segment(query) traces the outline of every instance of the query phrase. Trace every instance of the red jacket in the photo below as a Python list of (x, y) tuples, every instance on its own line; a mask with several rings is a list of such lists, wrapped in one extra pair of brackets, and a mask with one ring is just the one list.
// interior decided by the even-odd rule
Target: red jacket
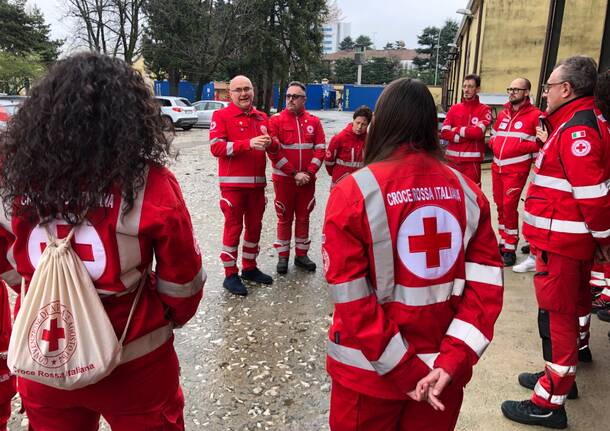
[(476, 97), (469, 101), (464, 100), (460, 103), (452, 106), (447, 114), (441, 130), (441, 138), (448, 141), (446, 153), (447, 159), (458, 162), (479, 161), (483, 160), (485, 152), (485, 131), (492, 121), (491, 109), (486, 105), (479, 102), (479, 96), (474, 96)]
[(364, 157), (363, 152), (367, 134), (366, 130), (363, 134), (358, 135), (353, 132), (353, 124), (350, 122), (341, 132), (332, 138), (326, 152), (325, 161), (325, 166), (327, 171), (332, 178), (332, 184), (334, 185), (344, 177), (364, 166)]
[(516, 113), (509, 102), (504, 105), (505, 109), (500, 112), (492, 130), (489, 145), (494, 155), (493, 168), (501, 172), (529, 172), (531, 165), (532, 159), (538, 151), (539, 147), (536, 141), (536, 128), (542, 112), (530, 102), (529, 97)]
[(221, 188), (247, 188), (264, 187), (266, 183), (266, 155), (264, 151), (255, 150), (250, 147), (250, 139), (267, 133), (267, 114), (252, 108), (247, 114), (232, 102), (228, 107), (214, 112), (210, 126), (210, 135), (211, 151), (214, 156), (218, 158), (219, 168), (218, 174)]
[(480, 189), (470, 180), (429, 155), (398, 149), (391, 160), (371, 164), (345, 178), (332, 189), (326, 209), (323, 242), (324, 269), (335, 308), (328, 341), (327, 369), (332, 379), (353, 390), (375, 397), (389, 399), (406, 399), (408, 391), (433, 368), (441, 367), (454, 377), (454, 384), (464, 385), (471, 377), (471, 370), (492, 339), (494, 325), (501, 308), (503, 292), (503, 273), (495, 236), (491, 225), (489, 204)]
[(537, 157), (525, 203), (523, 232), (530, 243), (539, 249), (549, 251), (576, 259), (589, 260), (593, 258), (596, 245), (610, 245), (610, 195), (608, 191), (610, 183), (610, 133), (603, 118), (594, 108), (593, 97), (581, 97), (566, 103), (545, 119), (550, 135)]
[(298, 172), (308, 172), (315, 180), (315, 175), (323, 162), (325, 153), (325, 135), (320, 120), (315, 116), (303, 111), (297, 115), (285, 108), (281, 113), (273, 115), (269, 121), (269, 134), (273, 137), (274, 145), (268, 152), (273, 164), (273, 181), (294, 181), (293, 176)]
[[(183, 325), (194, 315), (202, 297), (205, 274), (202, 268), (200, 251), (194, 237), (190, 217), (179, 186), (173, 174), (166, 168), (150, 167), (145, 182), (145, 189), (138, 193), (132, 210), (123, 217), (120, 211), (122, 200), (120, 191), (111, 192), (103, 202), (104, 207), (89, 211), (87, 221), (76, 228), (72, 245), (87, 269), (118, 337), (122, 334), (139, 282), (144, 271), (156, 261), (155, 273), (150, 276), (135, 310), (126, 339), (126, 345), (147, 334), (150, 338), (138, 352), (142, 356), (170, 339), (171, 333), (168, 324)], [(0, 277), (19, 293), (22, 276), (28, 286), (47, 240), (46, 230), (22, 216), (8, 217), (0, 210)], [(51, 221), (50, 227), (60, 238), (66, 236), (71, 227), (63, 220)]]

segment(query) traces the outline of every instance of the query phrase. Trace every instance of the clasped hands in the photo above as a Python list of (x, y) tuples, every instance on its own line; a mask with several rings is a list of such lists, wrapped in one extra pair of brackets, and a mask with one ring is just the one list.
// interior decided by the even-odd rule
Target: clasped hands
[(270, 136), (267, 134), (258, 136), (255, 137), (250, 139), (250, 147), (255, 150), (259, 150), (263, 151), (270, 145), (272, 141)]
[(440, 411), (444, 411), (445, 407), (440, 400), (441, 393), (452, 380), (451, 376), (441, 368), (435, 368), (429, 372), (429, 374), (418, 382), (415, 389), (406, 394), (415, 401), (426, 401), (431, 405), (434, 410)]

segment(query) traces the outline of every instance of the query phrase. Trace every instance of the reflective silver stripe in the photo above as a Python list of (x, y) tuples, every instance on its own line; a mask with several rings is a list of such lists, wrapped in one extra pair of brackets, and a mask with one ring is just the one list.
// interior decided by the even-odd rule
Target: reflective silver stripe
[(488, 346), (490, 342), (482, 333), (482, 332), (473, 325), (460, 319), (454, 318), (449, 327), (446, 334), (462, 341), (467, 345), (480, 357)]
[(454, 143), (459, 143), (460, 139), (460, 136), (459, 135), (455, 135), (454, 138)]
[(463, 177), (461, 173), (454, 169), (450, 168), (457, 177), (464, 192), (465, 198), (466, 220), (466, 229), (464, 235), (464, 249), (466, 250), (471, 239), (477, 230), (478, 228), (480, 216), (480, 209), (477, 202), (477, 194), (472, 190)]
[(605, 274), (601, 272), (593, 271), (591, 271), (591, 277), (600, 278), (598, 279), (603, 279), (605, 278)]
[(326, 161), (324, 162), (326, 166), (334, 166), (335, 164), (335, 162), (328, 161), (324, 160)]
[(316, 144), (315, 146), (314, 144), (314, 149), (317, 150), (322, 149), (323, 151), (326, 147), (326, 144)]
[(459, 134), (461, 137), (465, 137), (465, 133), (466, 127), (461, 127), (460, 130)]
[(295, 246), (296, 249), (304, 250), (308, 250), (310, 249), (310, 245), (308, 244), (306, 244), (296, 243)]
[(126, 344), (122, 350), (120, 363), (122, 364), (133, 360), (143, 356), (157, 349), (170, 339), (173, 334), (172, 325), (168, 325), (157, 329)]
[[(535, 216), (526, 211), (524, 211), (523, 221), (528, 224), (537, 228), (563, 233), (584, 234), (592, 233), (595, 236), (586, 226), (584, 222), (553, 219), (537, 216)], [(609, 230), (608, 234), (610, 234)]]
[(439, 354), (438, 352), (435, 353), (417, 354), (417, 357), (425, 363), (430, 369), (434, 369), (434, 364)]
[(273, 167), (272, 172), (275, 175), (288, 177), (286, 176), (289, 176), (282, 171), (278, 169), (274, 168)]
[(565, 179), (548, 176), (533, 173), (531, 179), (531, 183), (541, 187), (551, 188), (551, 189), (568, 192), (572, 192), (572, 187), (570, 183)]
[(610, 180), (607, 180), (599, 184), (590, 186), (585, 186), (573, 187), (573, 194), (574, 198), (579, 199), (583, 199), (596, 198), (603, 197), (607, 195), (610, 187)]
[(332, 300), (335, 304), (340, 303), (345, 303), (355, 301), (369, 296), (374, 293), (367, 278), (363, 276), (363, 278), (336, 284), (329, 284), (329, 288)]
[(590, 282), (591, 285), (595, 286), (602, 287), (606, 286), (606, 281), (603, 279), (600, 280), (596, 279), (591, 279)]
[(313, 158), (311, 161), (311, 163), (312, 163), (319, 167), (319, 165), (320, 167), (322, 162), (321, 160), (317, 158)]
[(566, 366), (557, 364), (550, 362), (547, 361), (546, 364), (549, 368), (551, 368), (554, 372), (563, 376), (568, 374), (572, 374), (576, 373), (577, 366)]
[(243, 246), (246, 247), (250, 248), (254, 248), (258, 247), (258, 243), (251, 242), (244, 240), (243, 242)]
[(362, 162), (354, 162), (344, 161), (340, 159), (337, 159), (336, 162), (339, 165), (347, 167), (356, 168), (360, 168), (364, 166), (364, 163)]
[(244, 259), (255, 260), (257, 256), (257, 254), (255, 253), (242, 252), (242, 256)]
[(263, 183), (267, 182), (265, 177), (251, 176), (219, 176), (219, 183), (248, 183), (250, 184)]
[(504, 242), (502, 245), (503, 245), (505, 249), (510, 250), (516, 250), (516, 246), (512, 244), (509, 244)]
[(275, 245), (276, 251), (279, 252), (283, 252), (288, 251), (290, 250), (290, 246), (279, 246)]
[(117, 216), (116, 225), (116, 238), (117, 242), (121, 274), (120, 279), (126, 289), (133, 287), (142, 277), (141, 271), (137, 268), (141, 263), (141, 256), (140, 243), (138, 237), (144, 196), (147, 186), (149, 170), (146, 166), (144, 185), (138, 190), (131, 210), (123, 216), (123, 212), (127, 203), (123, 200)]
[[(604, 288), (601, 294), (605, 296), (610, 296), (610, 289), (606, 287), (607, 288)], [(610, 279), (606, 279), (606, 286), (610, 285)]]
[(304, 243), (310, 242), (309, 238), (307, 238), (295, 237), (295, 242), (299, 242)]
[(183, 284), (167, 281), (157, 277), (157, 289), (159, 293), (174, 297), (185, 298), (193, 296), (202, 289), (207, 278), (205, 271), (202, 268), (195, 277), (190, 281)]
[(397, 285), (392, 300), (408, 306), (423, 306), (445, 302), (449, 300), (452, 295), (457, 296), (461, 296), (465, 283), (463, 279), (455, 279), (454, 281), (436, 285), (417, 287), (409, 287), (401, 285)]
[(591, 235), (595, 238), (606, 238), (610, 237), (610, 229), (603, 231), (595, 231), (591, 230)]
[(385, 205), (381, 190), (375, 177), (369, 168), (365, 167), (352, 175), (364, 199), (365, 209), (370, 229), (372, 244), (376, 278), (375, 283), (377, 297), (380, 302), (388, 301), (392, 296), (394, 285), (394, 259), (393, 252), (394, 248), (392, 243)]
[(505, 166), (518, 163), (529, 160), (532, 158), (531, 154), (527, 154), (515, 157), (501, 160), (495, 157), (493, 159), (494, 163), (499, 166)]
[(231, 267), (236, 266), (236, 262), (234, 261), (223, 261), (223, 266), (226, 267)]
[(375, 369), (360, 350), (353, 348), (337, 344), (327, 339), (327, 355), (339, 363), (370, 371), (375, 371)]
[(504, 231), (506, 234), (513, 235), (518, 235), (519, 233), (518, 229), (504, 229)]
[(579, 316), (579, 326), (585, 326), (590, 323), (591, 315), (589, 314), (585, 316)]
[(401, 333), (399, 332), (394, 335), (377, 361), (372, 361), (371, 363), (379, 375), (385, 375), (394, 369), (402, 359), (407, 352), (408, 344), (402, 337)]
[(451, 126), (449, 125), (444, 125), (443, 127), (442, 125), (441, 131), (447, 130), (451, 130)]
[(280, 245), (290, 245), (290, 240), (283, 240), (277, 239), (275, 242), (275, 244)]
[(532, 135), (526, 134), (528, 133), (509, 131), (501, 131), (497, 132), (496, 136), (505, 137), (512, 137), (519, 138), (523, 140), (534, 142), (536, 141), (536, 137)]
[(227, 156), (232, 156), (233, 154), (234, 147), (234, 143), (232, 142), (227, 142), (226, 146)]
[(293, 144), (281, 144), (281, 148), (284, 149), (290, 150), (305, 149), (312, 149), (315, 145), (311, 143), (295, 143)]
[(230, 253), (235, 252), (238, 250), (238, 247), (235, 247), (224, 245), (222, 246), (222, 250)]
[(0, 277), (10, 286), (20, 285), (22, 279), (20, 275), (16, 270), (12, 269), (12, 270), (7, 271), (0, 275)]
[(503, 287), (503, 271), (501, 267), (484, 265), (472, 262), (466, 262), (465, 265), (466, 281), (478, 282)]
[(220, 138), (220, 137), (218, 138), (213, 138), (210, 142), (212, 145), (218, 142), (224, 142), (227, 140), (224, 138)]
[(535, 394), (544, 399), (550, 402), (551, 404), (562, 405), (564, 404), (567, 398), (567, 394), (565, 395), (555, 395), (551, 396), (545, 388), (538, 382), (537, 382), (534, 389)]
[(498, 225), (499, 230), (501, 230), (505, 229), (505, 225), (501, 224)]
[(287, 163), (288, 163), (288, 159), (284, 157), (285, 158), (280, 159), (276, 164), (276, 168), (279, 169)]
[(479, 123), (477, 126), (481, 128), (481, 129), (484, 134), (487, 128), (485, 124), (483, 123)]
[(478, 152), (461, 152), (450, 150), (446, 150), (446, 155), (452, 156), (455, 157), (465, 157), (463, 158), (470, 157), (480, 157), (482, 153)]

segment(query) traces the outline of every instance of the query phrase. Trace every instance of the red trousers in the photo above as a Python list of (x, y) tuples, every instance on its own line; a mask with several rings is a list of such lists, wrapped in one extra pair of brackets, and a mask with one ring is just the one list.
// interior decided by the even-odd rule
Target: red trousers
[(221, 189), (220, 206), (225, 219), (221, 258), (227, 277), (239, 272), (237, 261), (239, 242), (243, 226), (245, 226), (242, 254), (242, 263), (243, 269), (247, 270), (256, 268), (256, 261), (259, 251), (259, 243), (262, 227), (262, 219), (266, 204), (264, 187), (256, 188), (227, 188)]
[(333, 381), (332, 385), (329, 422), (331, 431), (449, 431), (455, 428), (463, 398), (463, 389), (457, 385), (449, 385), (440, 396), (445, 407), (445, 411), (436, 411), (426, 402), (418, 402), (411, 400), (390, 400), (371, 397), (351, 390)]
[(114, 431), (181, 431), (185, 429), (183, 418), (184, 399), (179, 383), (179, 368), (178, 359), (173, 348), (173, 341), (169, 341), (159, 348), (147, 355), (117, 367), (109, 376), (97, 383), (83, 388), (70, 391), (56, 389), (22, 378), (18, 379), (18, 387), (30, 424), (30, 429), (37, 431), (93, 431), (98, 429), (100, 416), (104, 417)]
[(306, 256), (310, 246), (309, 231), (309, 224), (310, 214), (315, 205), (315, 181), (298, 187), (294, 181), (274, 181), (275, 199), (275, 207), (278, 219), (277, 230), (277, 240), (274, 245), (278, 251), (278, 255), (282, 257), (288, 257), (290, 253), (290, 248), (292, 233), (292, 225), (294, 219), (295, 241), (295, 252), (297, 256)]
[[(15, 377), (11, 375), (5, 358), (0, 358), (0, 431), (6, 430), (11, 413), (11, 401), (16, 392), (16, 381)], [(7, 352), (12, 328), (10, 306), (7, 288), (4, 282), (0, 280), (0, 352)]]
[(538, 323), (542, 343), (543, 357), (546, 362), (544, 375), (538, 380), (532, 398), (533, 403), (544, 408), (556, 409), (562, 406), (575, 380), (580, 334), (583, 330), (580, 326), (589, 315), (591, 310), (591, 299), (589, 283), (592, 262), (574, 259), (539, 249), (536, 262), (536, 273), (534, 277), (534, 285), (539, 308)]
[(481, 185), (481, 161), (469, 162), (460, 162), (452, 160), (447, 161), (448, 166), (452, 167), (472, 180), (480, 187)]
[(497, 207), (500, 242), (503, 252), (515, 252), (517, 248), (519, 233), (518, 207), (520, 197), (525, 186), (529, 172), (500, 172), (494, 163), (492, 170), (493, 199)]

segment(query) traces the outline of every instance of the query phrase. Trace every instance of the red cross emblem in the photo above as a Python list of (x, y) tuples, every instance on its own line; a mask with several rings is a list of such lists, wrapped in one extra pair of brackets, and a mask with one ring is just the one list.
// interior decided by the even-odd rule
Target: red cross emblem
[(50, 330), (44, 329), (42, 335), (42, 340), (49, 342), (49, 353), (59, 350), (59, 339), (65, 339), (65, 333), (63, 328), (58, 327), (58, 318), (54, 318), (50, 320)]
[(591, 149), (591, 145), (588, 141), (584, 140), (578, 140), (573, 142), (571, 149), (574, 156), (581, 157), (585, 156), (589, 153)]
[(412, 236), (408, 237), (410, 250), (413, 253), (426, 253), (426, 266), (429, 268), (435, 268), (440, 266), (440, 251), (442, 250), (451, 248), (451, 232), (438, 233), (437, 220), (435, 217), (427, 217), (423, 219), (424, 235)]
[[(71, 245), (73, 249), (79, 257), (83, 262), (91, 262), (95, 261), (93, 252), (93, 248), (91, 244), (83, 244), (77, 243), (73, 235), (71, 241)], [(58, 239), (66, 238), (72, 227), (69, 225), (57, 225), (57, 233)], [(40, 244), (41, 254), (46, 249), (47, 243), (42, 241)]]

